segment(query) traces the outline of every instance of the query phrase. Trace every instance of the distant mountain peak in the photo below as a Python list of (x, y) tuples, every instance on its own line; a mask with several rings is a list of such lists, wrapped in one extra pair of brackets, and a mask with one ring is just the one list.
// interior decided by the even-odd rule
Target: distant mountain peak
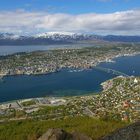
[(91, 41), (92, 43), (100, 42), (131, 42), (129, 43), (136, 42), (140, 42), (140, 36), (122, 36), (112, 35), (104, 36), (92, 34), (81, 33), (69, 32), (61, 32), (55, 31), (57, 32), (47, 32), (34, 35), (26, 36), (28, 35), (19, 35), (11, 33), (0, 33), (0, 45), (40, 45), (57, 44), (65, 44), (78, 43), (82, 41), (86, 41), (86, 43)]
[(60, 32), (56, 31), (58, 32), (48, 32), (37, 34), (36, 33), (35, 37), (44, 37), (57, 36), (70, 36), (79, 35), (83, 35), (81, 33), (67, 32)]
[(0, 33), (0, 38), (3, 39), (11, 39), (15, 40), (20, 38), (20, 36), (12, 33)]

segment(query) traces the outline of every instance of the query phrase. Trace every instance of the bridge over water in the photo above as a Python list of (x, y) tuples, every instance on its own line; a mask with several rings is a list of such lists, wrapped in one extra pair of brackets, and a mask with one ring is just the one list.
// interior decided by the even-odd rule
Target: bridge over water
[(111, 73), (118, 76), (123, 76), (127, 77), (130, 76), (124, 73), (113, 69), (101, 67), (100, 66), (96, 66), (95, 69), (103, 71), (109, 73)]

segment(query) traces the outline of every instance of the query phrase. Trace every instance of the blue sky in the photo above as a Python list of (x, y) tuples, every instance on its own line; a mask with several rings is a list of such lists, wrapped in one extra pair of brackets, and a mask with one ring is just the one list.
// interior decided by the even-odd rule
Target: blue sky
[(57, 12), (74, 14), (89, 13), (93, 12), (98, 13), (110, 13), (118, 11), (123, 11), (127, 10), (136, 9), (140, 8), (140, 0), (1, 0), (0, 5), (0, 10), (9, 10), (24, 9), (30, 11), (38, 11), (40, 10), (52, 12)]
[(52, 31), (58, 31), (79, 32), (85, 32), (99, 34), (108, 34), (131, 35), (140, 35), (140, 0), (0, 0), (0, 32), (9, 32), (21, 34), (32, 34), (45, 32)]

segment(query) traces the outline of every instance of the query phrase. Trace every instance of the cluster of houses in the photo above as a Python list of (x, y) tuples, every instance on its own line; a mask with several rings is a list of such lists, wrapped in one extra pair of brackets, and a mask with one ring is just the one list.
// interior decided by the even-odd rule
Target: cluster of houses
[(78, 110), (77, 112), (82, 112), (85, 115), (93, 117), (106, 118), (116, 119), (128, 121), (135, 121), (140, 120), (140, 78), (128, 77), (123, 77), (119, 76), (119, 77), (107, 81), (102, 84), (104, 87), (104, 91), (97, 95), (94, 95), (84, 96), (72, 98), (70, 104), (69, 102), (69, 106), (72, 106), (73, 104), (73, 112), (76, 112)]
[[(113, 79), (107, 81), (102, 84), (104, 88), (102, 92), (96, 95), (80, 96), (69, 97), (55, 98), (51, 97), (49, 98), (45, 97), (43, 98), (25, 99), (2, 104), (0, 106), (0, 116), (5, 115), (12, 113), (8, 110), (15, 110), (24, 111), (25, 114), (30, 116), (31, 113), (39, 111), (43, 107), (54, 107), (55, 109), (50, 111), (51, 114), (47, 114), (48, 116), (53, 114), (53, 116), (62, 117), (81, 115), (84, 115), (92, 117), (107, 118), (123, 120), (128, 121), (135, 121), (140, 120), (140, 78), (136, 77), (124, 77), (120, 76)], [(47, 115), (45, 114), (41, 114), (42, 116)]]
[[(41, 106), (58, 106), (66, 104), (66, 100), (61, 98), (56, 98), (52, 97), (52, 98), (43, 97), (41, 98), (37, 98), (25, 99), (21, 100), (13, 101), (6, 103), (4, 103), (0, 104), (0, 115), (6, 115), (8, 116), (7, 112), (9, 111), (7, 110), (18, 110), (23, 111), (28, 114), (34, 112), (38, 111), (39, 110)], [(10, 111), (9, 112), (10, 114)]]
[(110, 62), (112, 58), (124, 55), (126, 54), (129, 55), (136, 53), (134, 49), (135, 48), (118, 47), (118, 50), (116, 46), (116, 49), (111, 49), (105, 50), (101, 48), (102, 49), (91, 48), (73, 49), (57, 50), (41, 52), (34, 52), (14, 55), (5, 57), (5, 58), (0, 60), (0, 75), (13, 75), (28, 74), (26, 75), (35, 74), (45, 74), (59, 71), (62, 68), (79, 68), (86, 69), (97, 65), (98, 63), (108, 61)]

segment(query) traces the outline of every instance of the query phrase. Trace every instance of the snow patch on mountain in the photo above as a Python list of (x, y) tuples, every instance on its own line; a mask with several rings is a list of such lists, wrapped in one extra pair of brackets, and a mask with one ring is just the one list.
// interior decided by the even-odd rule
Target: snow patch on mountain
[(35, 37), (49, 37), (52, 36), (50, 37), (55, 36), (70, 36), (83, 35), (79, 33), (67, 32), (45, 32), (47, 33), (43, 33), (35, 35)]
[(15, 40), (20, 38), (20, 36), (15, 34), (9, 33), (0, 33), (0, 38), (3, 39), (8, 39)]

